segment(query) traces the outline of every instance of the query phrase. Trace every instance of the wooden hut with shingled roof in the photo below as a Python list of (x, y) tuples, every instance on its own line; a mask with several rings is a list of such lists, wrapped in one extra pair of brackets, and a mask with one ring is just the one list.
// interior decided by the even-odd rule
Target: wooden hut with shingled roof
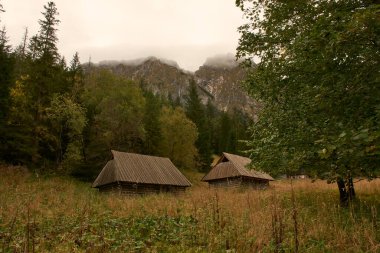
[(172, 192), (173, 193), (184, 192), (186, 188), (191, 186), (190, 182), (174, 165), (169, 158), (158, 157), (138, 154), (121, 152), (113, 150), (111, 151), (113, 159), (108, 161), (94, 182), (92, 187), (97, 188), (102, 192), (116, 192), (124, 194), (133, 195), (152, 193)]
[(222, 155), (217, 162), (210, 171), (202, 179), (202, 181), (208, 182), (209, 186), (220, 187), (244, 187), (261, 188), (265, 188), (269, 186), (269, 182), (274, 180), (271, 176), (265, 173), (246, 168), (251, 163), (251, 159), (244, 157), (236, 155), (223, 152)]

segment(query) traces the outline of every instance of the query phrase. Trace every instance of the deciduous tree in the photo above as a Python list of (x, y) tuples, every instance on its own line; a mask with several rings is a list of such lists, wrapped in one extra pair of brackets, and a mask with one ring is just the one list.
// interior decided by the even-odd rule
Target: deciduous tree
[(195, 160), (197, 156), (197, 150), (195, 145), (198, 135), (196, 126), (191, 120), (187, 118), (182, 108), (176, 107), (177, 108), (163, 107), (160, 118), (161, 131), (160, 154), (163, 156), (168, 157), (172, 160), (174, 164), (182, 168), (193, 169), (195, 168)]
[(107, 161), (109, 152), (112, 149), (138, 153), (142, 152), (143, 142), (145, 138), (143, 121), (145, 106), (145, 99), (139, 86), (129, 80), (115, 75), (111, 72), (107, 70), (95, 70), (88, 74), (84, 84), (84, 92), (81, 98), (87, 111), (88, 127), (86, 127), (84, 139), (85, 145), (84, 156), (85, 154), (85, 163), (80, 173), (90, 175), (93, 170), (97, 170)]
[(46, 110), (47, 116), (51, 125), (50, 137), (51, 143), (50, 145), (56, 155), (55, 155), (57, 167), (62, 167), (66, 173), (69, 171), (83, 160), (82, 154), (83, 146), (83, 130), (86, 124), (86, 117), (85, 110), (78, 104), (73, 101), (68, 97), (63, 95), (56, 95), (52, 97), (50, 105)]
[[(245, 57), (247, 66), (250, 71), (246, 84), (251, 95), (262, 103), (264, 107), (257, 122), (252, 127), (252, 138), (249, 143), (251, 155), (256, 166), (273, 173), (292, 173), (302, 168), (310, 175), (327, 179), (338, 183), (342, 202), (354, 196), (352, 177), (376, 178), (379, 174), (380, 152), (379, 112), (380, 108), (380, 44), (380, 31), (379, 4), (371, 0), (345, 0), (331, 1), (327, 0), (277, 1), (270, 0), (254, 1), (237, 0), (237, 4), (243, 11), (249, 22), (239, 28), (241, 35), (238, 48), (238, 57)], [(257, 58), (261, 60), (254, 70), (250, 63)]]

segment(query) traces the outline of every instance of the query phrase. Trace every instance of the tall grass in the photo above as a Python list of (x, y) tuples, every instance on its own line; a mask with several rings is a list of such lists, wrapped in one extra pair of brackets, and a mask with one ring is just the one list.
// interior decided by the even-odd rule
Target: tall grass
[(37, 177), (22, 169), (2, 167), (0, 173), (0, 252), (193, 252), (360, 252), (380, 252), (379, 217), (377, 213), (380, 208), (380, 181), (361, 181), (355, 185), (359, 199), (348, 208), (341, 208), (338, 203), (338, 193), (335, 186), (322, 181), (295, 180), (292, 187), (289, 181), (273, 182), (267, 191), (209, 189), (205, 184), (199, 184), (182, 196), (175, 196), (163, 194), (140, 197), (127, 197), (118, 195), (100, 194), (89, 185), (67, 178), (52, 177), (46, 178)]

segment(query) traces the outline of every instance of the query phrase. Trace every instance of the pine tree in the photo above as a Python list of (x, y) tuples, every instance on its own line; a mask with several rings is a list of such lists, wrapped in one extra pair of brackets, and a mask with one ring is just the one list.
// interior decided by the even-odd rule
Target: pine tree
[(222, 152), (229, 152), (234, 153), (235, 151), (233, 147), (234, 138), (232, 128), (232, 122), (229, 116), (226, 112), (224, 112), (220, 115), (219, 120), (217, 133), (219, 137), (218, 139), (218, 143), (217, 148), (218, 146), (217, 153), (219, 154)]
[(67, 81), (66, 70), (66, 65), (64, 59), (59, 55), (57, 47), (58, 39), (56, 34), (57, 30), (56, 26), (61, 22), (57, 18), (58, 12), (54, 2), (49, 2), (46, 7), (44, 5), (45, 12), (42, 13), (44, 18), (39, 20), (40, 28), (39, 33), (31, 38), (29, 46), (29, 56), (32, 62), (30, 72), (30, 74), (32, 85), (31, 89), (34, 93), (37, 103), (41, 103), (43, 105), (47, 105), (50, 101), (51, 94), (66, 92), (69, 90), (70, 86)]
[(2, 123), (7, 111), (9, 95), (9, 89), (10, 87), (14, 60), (11, 54), (11, 49), (9, 45), (8, 46), (8, 41), (5, 28), (0, 31), (0, 120)]
[(55, 165), (57, 160), (57, 141), (49, 119), (46, 114), (45, 109), (50, 106), (51, 101), (55, 94), (67, 93), (70, 87), (68, 84), (66, 66), (64, 59), (59, 55), (57, 47), (58, 39), (56, 34), (57, 30), (56, 26), (61, 22), (57, 18), (58, 12), (54, 2), (49, 2), (44, 7), (43, 18), (39, 20), (40, 28), (38, 34), (32, 37), (29, 46), (29, 54), (30, 64), (28, 77), (26, 84), (29, 93), (31, 91), (32, 103), (32, 115), (34, 115), (34, 129), (36, 140), (35, 145), (38, 147), (39, 153), (37, 157), (41, 157), (43, 159), (35, 159), (34, 163), (44, 161), (45, 165), (47, 160), (52, 161)]
[(217, 152), (218, 148), (217, 147), (217, 141), (220, 137), (216, 132), (218, 123), (217, 120), (219, 112), (217, 108), (212, 103), (211, 99), (208, 99), (208, 101), (206, 105), (205, 113), (206, 117), (206, 122), (208, 138), (210, 145), (210, 149), (212, 154)]
[(69, 77), (69, 84), (71, 88), (71, 96), (74, 100), (75, 101), (79, 103), (81, 99), (80, 99), (82, 92), (83, 94), (84, 79), (84, 75), (82, 65), (81, 65), (78, 53), (76, 52), (73, 57), (72, 61), (71, 61), (68, 73)]
[(45, 12), (43, 12), (44, 19), (39, 20), (40, 28), (39, 34), (37, 36), (37, 44), (39, 51), (39, 58), (42, 58), (45, 62), (56, 63), (59, 61), (60, 57), (57, 46), (58, 38), (56, 34), (57, 30), (56, 26), (61, 22), (56, 18), (59, 14), (57, 10), (56, 6), (54, 2), (48, 2), (47, 6), (44, 6)]
[(144, 123), (145, 137), (144, 148), (143, 153), (150, 155), (158, 155), (159, 149), (159, 145), (161, 137), (160, 126), (160, 122), (159, 120), (160, 116), (161, 106), (159, 98), (155, 96), (152, 92), (146, 91), (145, 94), (145, 98), (146, 102), (143, 123)]
[(249, 128), (253, 123), (253, 119), (248, 115), (241, 111), (237, 110), (233, 110), (233, 112), (231, 118), (233, 124), (232, 128), (234, 139), (234, 141), (233, 146), (236, 153), (240, 153), (243, 151), (247, 150), (246, 143), (246, 139), (247, 141), (250, 137), (248, 130)]
[(16, 79), (23, 75), (26, 75), (28, 71), (28, 66), (32, 64), (30, 64), (30, 59), (28, 56), (28, 37), (29, 35), (28, 28), (25, 28), (25, 31), (23, 35), (21, 43), (16, 47), (13, 54), (14, 54), (15, 59), (14, 78)]
[[(7, 152), (7, 140), (9, 137), (9, 130), (7, 124), (6, 124), (9, 111), (10, 95), (10, 90), (13, 79), (12, 77), (14, 69), (14, 58), (11, 52), (11, 48), (8, 44), (8, 40), (5, 27), (0, 31), (0, 159), (8, 160), (6, 156)], [(0, 12), (3, 12), (2, 6), (0, 4)]]
[(74, 55), (69, 68), (70, 72), (72, 72), (74, 76), (77, 74), (82, 74), (83, 69), (81, 65), (78, 52), (77, 51)]
[(210, 135), (208, 131), (208, 128), (206, 120), (204, 107), (198, 94), (196, 84), (194, 80), (190, 80), (190, 85), (188, 89), (188, 94), (185, 99), (185, 104), (186, 114), (189, 119), (194, 122), (197, 127), (198, 131), (198, 137), (196, 142), (196, 146), (199, 152), (199, 159), (200, 167), (201, 171), (208, 171), (210, 167), (211, 161), (211, 152)]
[[(40, 29), (37, 35), (33, 36), (30, 40), (27, 53), (26, 49), (27, 31), (25, 34), (23, 42), (17, 49), (15, 54), (17, 59), (16, 81), (14, 86), (11, 90), (11, 105), (10, 116), (8, 120), (9, 126), (12, 130), (12, 138), (8, 138), (8, 149), (21, 156), (14, 156), (17, 161), (38, 167), (42, 165), (47, 168), (60, 167), (65, 158), (66, 153), (69, 149), (72, 155), (74, 151), (72, 141), (69, 137), (71, 130), (65, 125), (75, 119), (69, 117), (64, 120), (58, 120), (48, 115), (49, 109), (51, 114), (56, 108), (52, 111), (52, 105), (61, 100), (61, 105), (70, 105), (70, 108), (80, 108), (79, 104), (67, 97), (71, 90), (72, 85), (70, 85), (69, 72), (64, 58), (59, 55), (57, 47), (58, 39), (56, 33), (59, 22), (57, 18), (58, 12), (54, 2), (50, 2), (44, 7), (43, 18), (39, 21)], [(62, 129), (58, 135), (56, 129)], [(57, 101), (57, 97), (63, 99)]]

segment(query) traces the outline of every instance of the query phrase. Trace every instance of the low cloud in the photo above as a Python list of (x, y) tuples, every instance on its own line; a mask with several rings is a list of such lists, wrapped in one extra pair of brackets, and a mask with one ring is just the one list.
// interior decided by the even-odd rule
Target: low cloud
[(207, 58), (204, 64), (206, 66), (221, 68), (233, 68), (238, 66), (241, 61), (236, 61), (236, 59), (234, 55), (230, 53), (228, 54), (224, 54), (216, 55), (212, 57)]
[(116, 65), (121, 64), (129, 66), (138, 66), (150, 60), (157, 60), (167, 65), (175, 67), (179, 69), (180, 68), (177, 62), (175, 62), (175, 61), (162, 58), (159, 58), (152, 56), (148, 57), (146, 57), (129, 60), (123, 60), (119, 61), (115, 60), (104, 60), (99, 62), (98, 64), (101, 65)]

